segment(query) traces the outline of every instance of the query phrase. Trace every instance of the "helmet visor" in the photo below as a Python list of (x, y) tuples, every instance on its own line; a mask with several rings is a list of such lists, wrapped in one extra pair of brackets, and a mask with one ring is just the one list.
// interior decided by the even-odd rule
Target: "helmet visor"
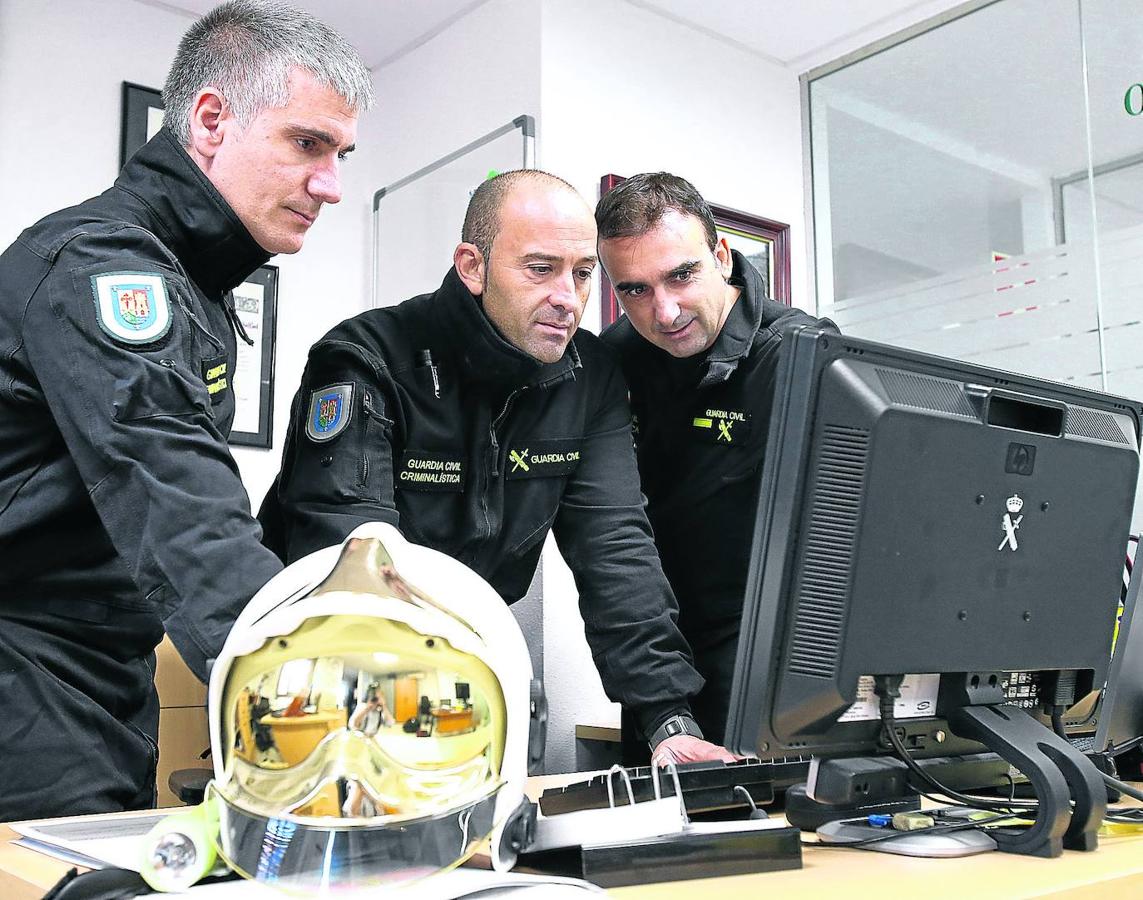
[(427, 636), (404, 623), (376, 617), (339, 615), (309, 618), (290, 634), (274, 638), (233, 666), (225, 692), (223, 774), (218, 789), (231, 803), (271, 819), (287, 814), (314, 819), (422, 819), (486, 796), (499, 784), (505, 725), (504, 699), (497, 679), (482, 661), (439, 635)]
[(492, 830), (496, 791), (465, 806), (415, 820), (405, 821), (399, 827), (381, 828), (350, 824), (321, 826), (250, 813), (228, 802), (224, 796), (213, 790), (207, 800), (215, 805), (219, 820), (218, 851), (233, 869), (245, 877), (267, 882), (287, 890), (310, 894), (346, 886), (397, 885), (416, 880), (452, 867), (469, 857)]

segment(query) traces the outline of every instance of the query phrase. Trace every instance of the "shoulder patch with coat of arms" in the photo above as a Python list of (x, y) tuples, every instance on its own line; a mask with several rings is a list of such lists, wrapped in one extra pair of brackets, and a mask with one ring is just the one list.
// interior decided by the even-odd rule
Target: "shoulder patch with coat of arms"
[(353, 383), (345, 383), (327, 386), (312, 392), (308, 408), (305, 430), (310, 440), (321, 443), (331, 440), (339, 435), (348, 425), (352, 415)]
[(114, 272), (90, 276), (98, 323), (103, 331), (116, 340), (132, 345), (150, 344), (162, 339), (169, 331), (171, 324), (171, 307), (166, 283), (162, 275), (154, 273), (128, 272)]

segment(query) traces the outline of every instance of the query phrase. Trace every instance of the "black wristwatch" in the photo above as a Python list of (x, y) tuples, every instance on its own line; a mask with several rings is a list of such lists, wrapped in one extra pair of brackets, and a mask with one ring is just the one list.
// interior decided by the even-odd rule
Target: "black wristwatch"
[(688, 714), (679, 714), (666, 719), (654, 732), (649, 741), (650, 746), (653, 751), (662, 741), (680, 734), (686, 734), (700, 739), (704, 737), (700, 727), (694, 719)]

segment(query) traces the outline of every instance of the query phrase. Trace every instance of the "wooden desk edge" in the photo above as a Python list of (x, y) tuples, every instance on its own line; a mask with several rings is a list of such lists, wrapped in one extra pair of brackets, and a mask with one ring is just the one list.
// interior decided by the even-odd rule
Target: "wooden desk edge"
[[(1045, 900), (1116, 900), (1143, 897), (1143, 834), (1101, 837), (1100, 850), (1090, 854), (1066, 851), (1061, 859), (1050, 860), (993, 853), (958, 859), (917, 859), (878, 853), (805, 848), (803, 869), (710, 879), (651, 884), (612, 890), (621, 898), (693, 898), (696, 891), (717, 893), (726, 900), (739, 897), (755, 899), (761, 890), (780, 893), (784, 890), (843, 896), (850, 900), (883, 900), (890, 882), (895, 892), (924, 894), (927, 900), (950, 900), (970, 894), (975, 900), (1025, 898)], [(20, 836), (8, 824), (0, 824), (0, 896), (6, 900), (38, 900), (72, 866), (59, 860), (11, 843)], [(535, 800), (543, 789), (589, 778), (593, 772), (531, 777), (526, 793)]]

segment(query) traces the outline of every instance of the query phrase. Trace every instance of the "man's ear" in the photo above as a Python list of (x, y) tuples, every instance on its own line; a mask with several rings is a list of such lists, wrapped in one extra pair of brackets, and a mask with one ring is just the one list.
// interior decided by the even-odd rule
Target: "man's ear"
[(463, 242), (456, 247), (453, 258), (455, 268), (459, 277), (469, 292), (476, 296), (480, 296), (484, 292), (485, 270), (485, 262), (481, 252), (473, 243)]
[(215, 89), (209, 86), (200, 91), (191, 107), (190, 120), (190, 154), (208, 165), (221, 147), (226, 132), (235, 122), (228, 106), (222, 95)]
[(729, 245), (725, 237), (721, 237), (718, 241), (714, 250), (714, 254), (719, 266), (723, 279), (726, 280), (731, 276), (733, 269), (733, 259)]

